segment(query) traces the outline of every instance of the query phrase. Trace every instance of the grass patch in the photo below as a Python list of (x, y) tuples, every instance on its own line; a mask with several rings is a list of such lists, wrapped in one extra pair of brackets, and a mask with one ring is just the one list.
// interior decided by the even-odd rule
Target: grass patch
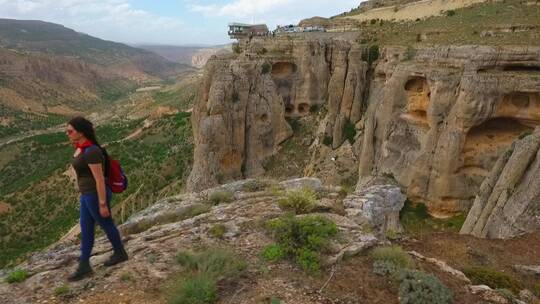
[(183, 266), (183, 270), (174, 281), (169, 292), (168, 303), (177, 304), (205, 304), (216, 303), (218, 299), (218, 285), (221, 284), (234, 282), (243, 274), (246, 268), (246, 264), (243, 260), (239, 259), (230, 251), (222, 249), (207, 249), (198, 253), (184, 252), (179, 252), (176, 257), (176, 262)]
[(263, 258), (270, 261), (276, 261), (284, 258), (288, 258), (296, 262), (299, 267), (310, 274), (317, 274), (320, 270), (321, 256), (326, 250), (330, 240), (337, 235), (338, 231), (337, 226), (331, 221), (321, 216), (307, 216), (298, 218), (290, 214), (278, 218), (266, 221), (266, 229), (276, 241), (275, 245), (266, 247), (262, 253)]
[(262, 191), (268, 188), (269, 187), (269, 183), (264, 181), (256, 180), (251, 180), (247, 182), (242, 186), (242, 190), (246, 192), (257, 192)]
[(387, 276), (397, 279), (397, 276), (405, 269), (411, 268), (413, 264), (411, 257), (401, 247), (397, 246), (387, 246), (375, 248), (371, 253), (371, 256), (374, 261), (373, 264), (373, 272), (380, 275)]
[(486, 285), (494, 289), (506, 289), (511, 291), (517, 294), (521, 289), (519, 282), (507, 274), (491, 268), (482, 266), (471, 266), (463, 269), (464, 274), (475, 284), (477, 285), (481, 284)]
[(211, 235), (215, 238), (222, 239), (227, 230), (225, 226), (221, 224), (216, 224), (211, 227), (209, 231), (210, 235)]
[(303, 214), (308, 213), (314, 210), (317, 199), (317, 195), (315, 191), (309, 188), (305, 187), (305, 188), (290, 190), (286, 192), (282, 197), (278, 199), (278, 203), (281, 209), (294, 212), (296, 214)]
[(9, 273), (5, 280), (8, 283), (17, 283), (25, 281), (29, 276), (29, 274), (27, 270), (22, 269), (18, 269)]
[(54, 289), (54, 294), (57, 296), (63, 296), (68, 295), (71, 291), (71, 290), (69, 286), (70, 285), (64, 284), (60, 286), (59, 286)]
[(213, 205), (218, 205), (222, 203), (228, 203), (233, 201), (234, 197), (233, 193), (229, 191), (223, 190), (216, 190), (209, 194), (207, 198), (206, 203)]

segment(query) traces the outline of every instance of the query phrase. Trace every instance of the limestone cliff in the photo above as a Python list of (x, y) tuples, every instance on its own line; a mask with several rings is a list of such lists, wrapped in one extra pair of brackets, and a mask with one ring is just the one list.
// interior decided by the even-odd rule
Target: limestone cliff
[[(291, 134), (285, 119), (323, 113), (316, 138), (311, 147), (312, 158), (304, 173), (335, 184), (336, 175), (351, 174), (344, 167), (358, 167), (360, 176), (382, 175), (393, 176), (413, 201), (425, 202), (433, 215), (445, 216), (469, 210), (480, 187), (501, 154), (521, 135), (530, 131), (540, 123), (540, 47), (441, 46), (416, 49), (401, 47), (387, 47), (381, 50), (381, 56), (371, 66), (368, 49), (351, 39), (332, 38), (294, 39), (280, 37), (266, 40), (254, 40), (241, 46), (243, 53), (233, 58), (214, 58), (207, 67), (206, 80), (198, 100), (193, 119), (196, 140), (195, 165), (190, 178), (190, 189), (201, 189), (229, 179), (256, 176), (264, 172), (260, 162), (277, 151), (278, 145)], [(352, 127), (357, 134), (354, 146), (346, 142), (344, 131)], [(259, 105), (262, 99), (266, 105), (265, 109)]]
[(471, 234), (479, 237), (500, 238), (514, 237), (529, 232), (538, 230), (540, 226), (540, 187), (536, 186), (540, 178), (540, 128), (536, 128), (535, 133), (516, 142), (499, 158), (489, 175), (484, 181), (465, 222), (461, 230), (461, 234)]
[(262, 162), (277, 151), (277, 146), (291, 135), (291, 129), (284, 119), (304, 116), (316, 111), (324, 105), (329, 110), (322, 129), (326, 137), (331, 138), (333, 147), (337, 148), (344, 142), (343, 127), (349, 121), (356, 122), (360, 120), (368, 67), (367, 63), (361, 60), (362, 50), (359, 45), (345, 41), (335, 40), (277, 40), (271, 43), (250, 43), (242, 54), (233, 58), (214, 58), (206, 65), (205, 76), (194, 111), (193, 122), (196, 146), (194, 168), (189, 179), (188, 188), (199, 190), (231, 179), (256, 176), (263, 173)]

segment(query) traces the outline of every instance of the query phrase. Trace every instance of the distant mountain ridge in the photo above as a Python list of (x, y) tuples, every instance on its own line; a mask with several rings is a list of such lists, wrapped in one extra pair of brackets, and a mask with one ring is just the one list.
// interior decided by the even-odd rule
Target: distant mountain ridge
[[(0, 19), (0, 108), (2, 112), (0, 119), (0, 134), (10, 134), (21, 128), (21, 117), (32, 121), (35, 115), (40, 116), (52, 114), (64, 116), (87, 112), (101, 105), (114, 101), (139, 87), (148, 83), (154, 83), (171, 78), (192, 67), (168, 60), (152, 52), (123, 44), (104, 40), (77, 32), (62, 25), (42, 21), (26, 20)], [(32, 123), (25, 123), (24, 131)]]
[(201, 68), (205, 65), (207, 60), (213, 55), (221, 54), (233, 51), (230, 44), (225, 45), (207, 46), (185, 46), (163, 45), (142, 45), (136, 46), (155, 53), (169, 60), (179, 63), (189, 65), (194, 67)]

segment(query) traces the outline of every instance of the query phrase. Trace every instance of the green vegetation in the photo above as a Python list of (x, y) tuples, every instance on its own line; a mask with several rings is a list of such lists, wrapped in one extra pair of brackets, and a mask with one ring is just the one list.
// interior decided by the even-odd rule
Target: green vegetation
[[(0, 200), (12, 206), (12, 210), (8, 213), (0, 215), (0, 252), (0, 268), (15, 263), (27, 253), (46, 247), (65, 233), (78, 221), (78, 194), (72, 182), (64, 173), (68, 168), (73, 149), (68, 143), (65, 134), (59, 133), (34, 136), (19, 142), (0, 148)], [(131, 183), (125, 193), (113, 196), (113, 216), (121, 223), (130, 215), (145, 208), (159, 199), (182, 189), (191, 167), (193, 151), (192, 134), (189, 113), (180, 113), (159, 118), (153, 125), (143, 130), (137, 139), (117, 142), (141, 126), (142, 120), (126, 121), (113, 121), (97, 128), (97, 135), (101, 143), (110, 143), (107, 147), (109, 154), (120, 160)], [(206, 212), (209, 208), (205, 206), (206, 210), (191, 210), (195, 212)]]
[(233, 201), (234, 199), (234, 195), (232, 192), (225, 190), (216, 190), (209, 194), (207, 200), (206, 198), (205, 202), (211, 205), (217, 205), (223, 203), (229, 203)]
[(400, 219), (406, 233), (413, 234), (420, 234), (425, 232), (440, 231), (458, 232), (465, 221), (466, 215), (464, 214), (460, 214), (450, 218), (444, 219), (433, 218), (428, 212), (426, 205), (421, 203), (413, 204), (408, 199), (400, 213)]
[(471, 266), (463, 269), (463, 271), (468, 278), (475, 284), (481, 284), (486, 285), (494, 289), (507, 289), (515, 293), (519, 293), (521, 289), (519, 282), (507, 274), (491, 268), (483, 266)]
[(380, 55), (379, 46), (377, 45), (365, 45), (361, 57), (363, 61), (365, 61), (371, 66), (373, 62), (374, 62), (378, 59)]
[(447, 287), (435, 276), (420, 271), (410, 270), (406, 270), (400, 275), (399, 298), (401, 304), (429, 304), (433, 303), (444, 304), (452, 302), (453, 295), (451, 290)]
[(327, 146), (331, 147), (333, 143), (333, 138), (330, 136), (324, 136), (322, 143)]
[(315, 208), (315, 204), (317, 200), (317, 193), (309, 187), (303, 187), (305, 188), (291, 190), (287, 191), (283, 196), (279, 198), (278, 203), (281, 209), (294, 212), (296, 214), (303, 214), (311, 212)]
[(261, 73), (263, 74), (267, 74), (272, 70), (272, 66), (268, 63), (264, 62), (266, 63), (263, 63)]
[(405, 53), (405, 57), (404, 60), (408, 61), (414, 59), (414, 58), (416, 55), (416, 49), (414, 47), (410, 46), (408, 46)]
[(344, 128), (343, 131), (343, 135), (346, 140), (348, 140), (351, 145), (354, 144), (357, 131), (354, 123), (347, 119), (345, 122)]
[(333, 222), (321, 216), (307, 216), (298, 218), (290, 214), (266, 222), (266, 229), (273, 237), (277, 243), (272, 246), (266, 247), (261, 254), (263, 258), (269, 261), (276, 261), (284, 258), (288, 258), (294, 261), (305, 271), (312, 274), (317, 274), (320, 270), (320, 266), (321, 255), (327, 248), (330, 239), (337, 235), (338, 232), (337, 227)]
[[(506, 0), (498, 2), (491, 1), (477, 4), (464, 8), (448, 11), (443, 16), (435, 16), (414, 21), (399, 21), (393, 22), (387, 21), (382, 24), (375, 19), (366, 22), (362, 22), (359, 29), (362, 42), (375, 42), (381, 45), (413, 45), (417, 44), (434, 45), (532, 45), (537, 44), (538, 27), (540, 23), (540, 5), (529, 5), (525, 2), (517, 0)], [(515, 25), (524, 25), (531, 26), (532, 30), (516, 31), (498, 31), (497, 28), (508, 28)], [(482, 32), (487, 32), (495, 30), (495, 35), (482, 35)], [(421, 34), (421, 41), (418, 41)]]
[(389, 263), (395, 265), (399, 269), (404, 269), (409, 268), (413, 265), (412, 260), (409, 255), (409, 254), (404, 251), (401, 247), (397, 246), (388, 246), (384, 247), (378, 247), (373, 250), (371, 256), (375, 262), (384, 262)]
[(128, 282), (133, 280), (132, 275), (130, 272), (123, 272), (120, 276), (120, 280), (123, 282)]
[(240, 278), (246, 268), (245, 262), (237, 258), (231, 251), (220, 249), (208, 249), (201, 252), (194, 254), (187, 252), (179, 252), (176, 257), (176, 261), (183, 266), (183, 270), (173, 282), (168, 295), (168, 303), (177, 304), (206, 304), (218, 302), (218, 284), (227, 283), (233, 283)]
[(25, 281), (29, 276), (29, 274), (27, 270), (22, 269), (18, 269), (9, 273), (5, 280), (8, 283), (17, 283)]
[(59, 286), (54, 289), (54, 294), (57, 296), (65, 296), (69, 294), (71, 290), (69, 286), (70, 285), (64, 284), (60, 286)]
[(256, 192), (263, 191), (269, 187), (270, 185), (270, 183), (266, 181), (256, 180), (251, 180), (247, 182), (242, 186), (243, 191), (248, 192)]
[(10, 122), (5, 126), (0, 124), (0, 139), (1, 139), (33, 130), (40, 130), (64, 124), (67, 120), (67, 117), (54, 114), (43, 114), (43, 115), (18, 111), (12, 109), (0, 104), (0, 111), (3, 117), (10, 117)]
[(220, 224), (216, 224), (211, 227), (209, 231), (212, 236), (219, 239), (223, 238), (224, 234), (226, 233), (227, 229), (224, 225)]

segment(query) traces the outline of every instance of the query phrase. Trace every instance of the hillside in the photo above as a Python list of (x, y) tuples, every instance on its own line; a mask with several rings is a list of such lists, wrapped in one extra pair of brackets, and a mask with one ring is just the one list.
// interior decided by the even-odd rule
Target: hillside
[(98, 110), (133, 91), (137, 88), (146, 84), (167, 81), (184, 71), (189, 71), (191, 67), (170, 61), (151, 52), (118, 43), (103, 40), (80, 33), (56, 24), (39, 21), (0, 19), (0, 107), (2, 111), (0, 118), (0, 138), (11, 136), (24, 131), (40, 129), (57, 125), (66, 117)]

